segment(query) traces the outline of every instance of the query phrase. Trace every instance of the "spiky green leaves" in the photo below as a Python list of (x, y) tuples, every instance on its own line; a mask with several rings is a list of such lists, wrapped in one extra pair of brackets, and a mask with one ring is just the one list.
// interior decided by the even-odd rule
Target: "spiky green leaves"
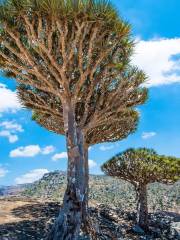
[[(97, 118), (96, 121), (90, 121), (91, 124), (86, 129), (86, 121), (82, 126), (82, 121), (84, 112), (79, 111), (79, 107), (76, 110), (76, 121), (78, 125), (80, 125), (83, 130), (86, 144), (91, 145), (98, 143), (105, 142), (112, 142), (120, 140), (126, 137), (131, 133), (132, 133), (136, 130), (139, 118), (138, 112), (131, 109), (128, 110), (126, 109), (118, 112), (116, 108), (111, 114), (111, 118), (106, 118), (106, 115), (104, 113), (104, 120), (102, 115), (99, 123)], [(22, 104), (28, 108), (33, 109), (33, 115), (32, 119), (45, 128), (58, 134), (64, 134), (63, 115), (63, 110), (60, 102), (52, 95), (39, 91), (35, 94), (31, 89), (21, 85), (18, 88), (18, 94), (21, 100)], [(92, 117), (95, 112), (89, 112), (88, 118)]]
[(147, 90), (141, 86), (146, 78), (145, 74), (138, 69), (130, 66), (130, 58), (134, 44), (130, 36), (130, 26), (119, 17), (115, 9), (108, 1), (82, 0), (77, 1), (71, 0), (18, 0), (10, 0), (1, 5), (2, 11), (0, 18), (2, 25), (0, 44), (0, 64), (2, 69), (10, 77), (14, 76), (20, 85), (18, 89), (19, 97), (25, 106), (31, 109), (37, 114), (38, 118), (34, 118), (43, 126), (50, 130), (63, 134), (63, 111), (67, 102), (72, 105), (74, 112), (77, 126), (81, 128), (87, 137), (87, 144), (94, 144), (99, 142), (119, 140), (126, 136), (136, 128), (138, 120), (138, 113), (132, 109), (138, 105), (144, 103), (147, 97)]
[(145, 185), (149, 183), (157, 182), (169, 184), (174, 182), (180, 179), (180, 159), (178, 158), (165, 156), (163, 155), (158, 155), (154, 150), (150, 149), (142, 148), (137, 149), (129, 149), (117, 155), (104, 164), (102, 166), (102, 170), (108, 175), (116, 177), (130, 182), (135, 185), (141, 184)]
[[(120, 23), (118, 14), (116, 10), (108, 0), (8, 0), (0, 3), (1, 9), (1, 16), (8, 17), (6, 14), (11, 14), (11, 17), (16, 17), (20, 14), (32, 14), (30, 13), (44, 14), (47, 16), (59, 17), (60, 18), (69, 16), (70, 18), (73, 16), (83, 15), (87, 18), (101, 19), (105, 19), (110, 22), (117, 22), (117, 28)], [(126, 24), (126, 30), (128, 27)], [(122, 28), (122, 23), (121, 26)]]

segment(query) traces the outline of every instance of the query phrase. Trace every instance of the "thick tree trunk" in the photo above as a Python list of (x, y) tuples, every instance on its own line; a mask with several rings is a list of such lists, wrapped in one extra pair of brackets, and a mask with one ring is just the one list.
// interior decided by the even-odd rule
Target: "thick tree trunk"
[(84, 193), (83, 210), (83, 217), (82, 215), (83, 229), (86, 231), (88, 231), (88, 206), (89, 190), (89, 172), (88, 155), (88, 146), (86, 145), (84, 145), (84, 172), (85, 176), (84, 187)]
[(138, 198), (137, 211), (137, 220), (138, 224), (143, 230), (147, 231), (148, 229), (148, 212), (147, 195), (147, 186), (145, 185), (139, 185), (137, 190), (138, 194)]
[(75, 240), (78, 238), (81, 226), (83, 219), (84, 208), (85, 192), (86, 194), (85, 187), (85, 169), (84, 162), (85, 164), (84, 141), (84, 137), (82, 131), (76, 127), (75, 116), (72, 108), (68, 106), (64, 109), (64, 118), (66, 138), (67, 144), (68, 160), (67, 183), (67, 188), (64, 196), (63, 205), (59, 215), (53, 227), (53, 228), (48, 237), (48, 240)]
[(92, 222), (91, 218), (89, 215), (89, 209), (88, 211), (89, 204), (88, 206), (89, 200), (89, 170), (88, 153), (88, 146), (86, 145), (84, 145), (84, 149), (85, 159), (84, 164), (85, 174), (84, 191), (84, 197), (83, 206), (82, 223), (82, 229), (85, 234), (87, 234), (88, 237), (89, 235), (91, 239), (96, 240), (97, 240), (98, 225), (97, 222)]

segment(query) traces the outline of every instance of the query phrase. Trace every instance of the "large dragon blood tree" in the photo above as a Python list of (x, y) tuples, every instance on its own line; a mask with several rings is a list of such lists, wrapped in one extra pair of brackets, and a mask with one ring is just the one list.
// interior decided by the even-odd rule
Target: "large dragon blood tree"
[[(140, 85), (146, 80), (145, 73), (130, 65), (130, 59), (133, 47), (133, 43), (130, 36), (130, 26), (119, 18), (118, 13), (107, 1), (95, 0), (8, 0), (0, 3), (0, 67), (7, 75), (15, 78), (20, 87), (27, 89), (34, 95), (34, 103), (35, 109), (46, 117), (50, 115), (62, 129), (61, 133), (66, 136), (68, 159), (68, 168), (67, 175), (68, 181), (62, 208), (49, 239), (77, 239), (83, 218), (83, 202), (86, 197), (85, 171), (84, 164), (87, 160), (85, 147), (87, 139), (94, 139), (94, 143), (98, 142), (98, 134), (101, 139), (106, 139), (105, 134), (110, 125), (112, 131), (109, 136), (113, 135), (114, 128), (118, 121), (120, 114), (126, 114), (132, 111), (132, 108), (144, 102), (147, 96), (147, 90)], [(43, 100), (47, 97), (50, 106)], [(46, 122), (51, 125), (50, 117)]]
[(154, 150), (150, 149), (142, 148), (137, 149), (129, 149), (117, 155), (102, 165), (102, 169), (107, 175), (115, 177), (130, 182), (134, 187), (136, 191), (137, 197), (137, 221), (140, 227), (142, 227), (145, 231), (148, 230), (148, 214), (147, 191), (147, 185), (156, 182), (167, 184), (172, 184), (176, 182), (176, 181), (180, 179), (180, 158), (170, 157), (162, 155), (158, 155)]
[[(117, 141), (127, 137), (131, 133), (133, 133), (136, 129), (138, 124), (139, 116), (137, 111), (130, 109), (125, 109), (118, 113), (114, 112), (111, 118), (112, 122), (104, 121), (103, 125), (95, 121), (91, 126), (83, 129), (84, 135), (84, 149), (85, 157), (84, 161), (85, 187), (85, 196), (83, 200), (83, 230), (89, 231), (91, 227), (90, 220), (88, 217), (88, 203), (89, 181), (89, 177), (88, 154), (88, 148), (96, 143), (111, 142)], [(44, 92), (38, 92), (38, 100), (37, 95), (32, 92), (32, 90), (22, 85), (19, 85), (18, 90), (18, 94), (20, 99), (22, 103), (26, 108), (33, 109), (33, 114), (32, 119), (42, 126), (49, 130), (58, 134), (64, 135), (63, 118), (63, 112), (55, 111), (61, 107), (54, 100), (54, 96)], [(43, 106), (46, 106), (46, 110), (49, 109), (49, 112), (43, 110)], [(52, 108), (52, 103), (54, 104)]]

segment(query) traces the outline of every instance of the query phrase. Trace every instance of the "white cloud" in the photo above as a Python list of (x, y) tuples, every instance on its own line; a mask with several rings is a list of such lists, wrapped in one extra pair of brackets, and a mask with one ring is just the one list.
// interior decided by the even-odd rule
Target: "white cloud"
[(9, 142), (12, 143), (16, 143), (14, 142), (18, 141), (18, 136), (16, 135), (10, 135), (9, 138)]
[(98, 148), (102, 151), (107, 151), (113, 149), (115, 147), (112, 145), (110, 145), (108, 146), (103, 145)]
[(60, 159), (64, 159), (68, 158), (67, 152), (60, 152), (62, 153), (55, 154), (52, 158), (53, 161), (58, 161)]
[(32, 170), (25, 174), (21, 176), (16, 178), (15, 181), (16, 184), (22, 184), (29, 183), (33, 183), (33, 182), (38, 180), (43, 177), (43, 175), (49, 172), (47, 169), (36, 169)]
[(157, 133), (155, 132), (143, 132), (142, 134), (142, 138), (145, 139), (151, 138), (155, 136), (156, 136)]
[(0, 126), (4, 128), (4, 129), (11, 130), (13, 132), (23, 132), (24, 131), (21, 125), (17, 123), (14, 121), (5, 121), (1, 123)]
[(54, 152), (55, 150), (54, 146), (50, 145), (52, 146), (47, 146), (41, 150), (41, 152), (43, 155), (47, 155)]
[(41, 151), (41, 147), (40, 149), (39, 145), (28, 145), (30, 146), (20, 147), (11, 151), (10, 153), (10, 157), (33, 157), (40, 153)]
[(10, 143), (14, 143), (14, 142), (18, 141), (18, 136), (13, 134), (11, 134), (11, 132), (6, 130), (2, 130), (1, 132), (0, 130), (0, 135), (1, 137), (5, 137), (8, 138), (8, 139)]
[(180, 50), (180, 38), (173, 38), (171, 39), (157, 39), (146, 41), (140, 40), (137, 45), (135, 50), (135, 54), (133, 57), (133, 64), (137, 65), (138, 66), (143, 70), (144, 70), (149, 77), (149, 80), (147, 81), (147, 85), (151, 86), (155, 86), (165, 84), (169, 84), (177, 82), (180, 82), (180, 56), (179, 58)]
[(1, 167), (0, 168), (0, 178), (4, 177), (8, 172), (9, 171)]
[(55, 148), (52, 146), (47, 146), (43, 148), (42, 148), (38, 145), (31, 145), (23, 147), (22, 146), (17, 148), (17, 149), (12, 150), (10, 153), (10, 157), (14, 158), (15, 157), (33, 157), (39, 154), (47, 155), (53, 152)]
[(21, 125), (17, 123), (15, 122), (17, 121), (5, 121), (1, 123), (0, 122), (0, 126), (2, 130), (0, 131), (0, 135), (1, 137), (5, 137), (8, 138), (8, 139), (10, 143), (14, 143), (14, 142), (18, 141), (18, 137), (16, 133), (18, 132), (22, 132), (24, 131)]
[(89, 168), (93, 168), (97, 166), (97, 163), (93, 160), (89, 159), (88, 163), (89, 161)]
[(8, 89), (6, 85), (0, 83), (0, 110), (1, 114), (3, 112), (7, 112), (9, 111), (14, 112), (20, 109), (21, 108), (20, 101), (19, 103), (18, 98), (16, 92), (9, 89)]

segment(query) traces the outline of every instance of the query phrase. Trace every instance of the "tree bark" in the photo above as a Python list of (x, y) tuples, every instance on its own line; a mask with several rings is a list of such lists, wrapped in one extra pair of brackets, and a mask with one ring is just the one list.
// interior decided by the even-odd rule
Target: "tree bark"
[(86, 231), (88, 231), (88, 207), (89, 191), (89, 171), (88, 154), (88, 146), (86, 145), (84, 145), (84, 171), (85, 169), (84, 174), (85, 174), (84, 189), (84, 193), (83, 210), (83, 217), (82, 215), (83, 229)]
[(64, 108), (64, 127), (66, 135), (68, 158), (67, 184), (67, 189), (66, 189), (63, 201), (63, 205), (59, 215), (47, 239), (50, 240), (75, 240), (78, 238), (83, 218), (84, 209), (85, 193), (86, 195), (85, 186), (85, 168), (84, 137), (81, 129), (76, 127), (75, 115), (73, 109), (69, 106), (65, 105)]
[(82, 223), (82, 229), (85, 235), (90, 236), (91, 239), (96, 240), (97, 238), (97, 233), (99, 229), (98, 228), (97, 222), (92, 222), (91, 218), (89, 215), (89, 204), (88, 206), (89, 200), (89, 170), (88, 153), (88, 147), (85, 143), (84, 148), (85, 159), (84, 164), (85, 173), (84, 190), (84, 197), (83, 206)]
[(148, 212), (147, 195), (147, 186), (145, 185), (139, 185), (137, 189), (138, 198), (137, 209), (137, 220), (138, 224), (143, 230), (147, 231), (148, 229)]

